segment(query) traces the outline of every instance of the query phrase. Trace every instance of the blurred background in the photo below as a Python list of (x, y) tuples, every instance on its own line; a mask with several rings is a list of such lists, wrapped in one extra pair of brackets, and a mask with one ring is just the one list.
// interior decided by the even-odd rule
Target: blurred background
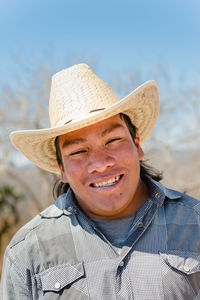
[(145, 145), (146, 161), (164, 173), (164, 182), (167, 186), (200, 198), (200, 136), (199, 131), (200, 123), (200, 0), (170, 0), (166, 1), (150, 0), (143, 1), (127, 0), (56, 0), (39, 0), (0, 0), (0, 34), (1, 38), (0, 55), (0, 271), (4, 251), (6, 246), (15, 232), (26, 222), (43, 209), (54, 202), (52, 191), (57, 177), (36, 167), (16, 151), (11, 145), (9, 138), (9, 133), (14, 130), (23, 129), (32, 129), (49, 127), (48, 112), (49, 93), (51, 76), (56, 72), (73, 64), (83, 62), (89, 64), (98, 75), (112, 87), (120, 98), (124, 97), (140, 84), (147, 80), (156, 79), (160, 89), (161, 106), (159, 118), (151, 137)]

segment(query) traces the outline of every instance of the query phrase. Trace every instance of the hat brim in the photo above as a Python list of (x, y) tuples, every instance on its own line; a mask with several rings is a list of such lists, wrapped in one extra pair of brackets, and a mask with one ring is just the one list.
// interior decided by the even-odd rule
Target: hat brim
[(113, 116), (120, 113), (123, 113), (129, 116), (132, 122), (135, 126), (140, 137), (141, 146), (144, 143), (151, 133), (157, 118), (159, 109), (159, 91), (156, 82), (152, 80), (144, 83), (127, 96), (111, 106), (103, 110), (87, 114), (84, 118), (78, 119), (62, 126), (51, 128), (35, 130), (27, 130), (15, 131), (10, 134), (10, 138), (13, 145), (30, 160), (39, 167), (52, 173), (61, 174), (57, 163), (55, 146), (54, 142), (56, 137), (79, 129), (93, 124)]

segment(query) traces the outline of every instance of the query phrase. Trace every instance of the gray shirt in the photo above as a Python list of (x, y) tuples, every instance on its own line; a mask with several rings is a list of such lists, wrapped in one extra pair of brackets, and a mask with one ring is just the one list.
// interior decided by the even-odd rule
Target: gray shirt
[(135, 223), (128, 238), (125, 242), (119, 255), (111, 243), (98, 232), (92, 221), (83, 214), (76, 205), (71, 190), (59, 197), (55, 204), (49, 207), (27, 224), (14, 236), (5, 253), (1, 289), (2, 300), (57, 299), (84, 300), (88, 299), (97, 300), (166, 300), (170, 299), (189, 300), (196, 300), (200, 298), (200, 202), (186, 195), (167, 189), (159, 183), (149, 179), (150, 196), (146, 203), (144, 210), (140, 210), (135, 217)]
[(93, 218), (91, 219), (95, 224), (97, 228), (97, 232), (99, 229), (100, 233), (99, 236), (101, 237), (103, 236), (109, 241), (119, 254), (120, 254), (121, 250), (125, 243), (125, 242), (131, 233), (131, 229), (134, 225), (135, 214), (130, 216), (117, 219), (99, 219)]

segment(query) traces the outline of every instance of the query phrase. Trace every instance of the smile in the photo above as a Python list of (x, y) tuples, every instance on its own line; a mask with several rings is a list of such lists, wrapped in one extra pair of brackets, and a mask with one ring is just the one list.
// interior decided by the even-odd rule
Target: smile
[(123, 175), (119, 175), (117, 176), (116, 176), (106, 181), (101, 182), (97, 183), (92, 183), (91, 186), (94, 187), (105, 187), (113, 185), (117, 183), (118, 181), (119, 183), (119, 181)]

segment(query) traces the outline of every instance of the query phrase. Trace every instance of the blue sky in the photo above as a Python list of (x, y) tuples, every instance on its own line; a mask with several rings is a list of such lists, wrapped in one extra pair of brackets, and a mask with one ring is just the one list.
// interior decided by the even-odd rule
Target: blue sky
[[(170, 0), (166, 1), (150, 0), (143, 1), (127, 0), (100, 0), (75, 0), (71, 1), (67, 0), (0, 0), (0, 34), (1, 38), (0, 57), (0, 85), (12, 83), (16, 78), (21, 66), (32, 64), (35, 58), (50, 64), (54, 71), (67, 67), (70, 62), (82, 57), (90, 58), (97, 62), (99, 75), (103, 76), (110, 71), (122, 72), (136, 68), (148, 69), (159, 63), (166, 65), (175, 73), (186, 73), (190, 78), (195, 76), (194, 72), (200, 71), (200, 0)], [(18, 66), (16, 66), (16, 58), (18, 58)]]
[[(94, 61), (97, 74), (105, 80), (109, 78), (111, 73), (124, 74), (128, 71), (141, 69), (144, 74), (143, 80), (155, 79), (149, 75), (156, 65), (160, 64), (169, 69), (175, 83), (175, 89), (171, 92), (179, 94), (180, 84), (179, 76), (186, 77), (187, 81), (200, 83), (200, 0), (145, 0), (65, 0), (0, 0), (0, 35), (1, 39), (0, 54), (0, 90), (6, 86), (17, 86), (20, 77), (27, 79), (26, 69), (39, 66), (43, 63), (50, 65), (53, 73), (67, 67), (72, 63), (88, 60)], [(162, 82), (158, 80), (162, 100), (166, 90), (162, 89)], [(173, 126), (173, 130), (181, 130), (181, 126)]]

